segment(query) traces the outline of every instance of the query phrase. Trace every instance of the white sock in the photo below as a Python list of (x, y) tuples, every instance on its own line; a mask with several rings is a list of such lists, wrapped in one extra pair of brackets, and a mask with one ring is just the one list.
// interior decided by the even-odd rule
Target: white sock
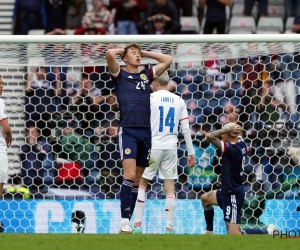
[(142, 216), (145, 204), (146, 195), (145, 194), (146, 187), (140, 186), (139, 186), (138, 190), (138, 194), (136, 203), (134, 213), (134, 223), (135, 227), (139, 227), (141, 226)]
[(175, 210), (175, 194), (173, 193), (168, 193), (166, 196), (166, 202), (165, 206), (166, 216), (166, 228), (173, 229), (174, 220)]
[(127, 218), (121, 218), (121, 223), (123, 224), (124, 222), (128, 223), (127, 222), (129, 223), (129, 219)]

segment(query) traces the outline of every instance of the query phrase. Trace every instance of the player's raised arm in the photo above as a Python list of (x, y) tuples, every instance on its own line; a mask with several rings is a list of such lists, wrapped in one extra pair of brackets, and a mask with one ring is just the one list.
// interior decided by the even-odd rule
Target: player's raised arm
[(141, 51), (142, 58), (143, 57), (147, 57), (155, 60), (159, 62), (155, 66), (155, 72), (156, 76), (159, 76), (169, 69), (173, 61), (173, 57), (171, 56), (160, 53), (153, 52), (147, 51)]
[(119, 73), (120, 69), (120, 65), (116, 57), (118, 55), (122, 57), (123, 53), (124, 53), (124, 49), (108, 49), (106, 53), (106, 58), (108, 66), (109, 72), (114, 75), (117, 75)]
[(236, 134), (240, 134), (241, 132), (241, 128), (239, 125), (232, 123), (228, 124), (227, 124), (221, 129), (217, 130), (210, 133), (206, 133), (206, 139), (215, 146), (219, 149), (222, 150), (222, 141), (218, 138), (225, 134), (231, 133)]

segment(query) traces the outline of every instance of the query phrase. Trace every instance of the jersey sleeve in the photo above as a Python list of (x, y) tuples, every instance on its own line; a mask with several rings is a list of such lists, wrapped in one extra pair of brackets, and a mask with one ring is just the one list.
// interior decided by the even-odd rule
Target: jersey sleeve
[(188, 152), (188, 155), (194, 155), (195, 153), (190, 132), (190, 128), (189, 123), (187, 110), (185, 102), (181, 99), (180, 100), (180, 106), (181, 110), (180, 117), (180, 122), (182, 133), (183, 133), (187, 148)]
[(180, 100), (181, 111), (180, 116), (180, 121), (188, 119), (188, 114), (185, 102), (181, 99)]
[(150, 83), (156, 78), (156, 74), (155, 67), (156, 66), (152, 67), (149, 69), (149, 73)]
[(112, 74), (109, 70), (109, 73), (112, 79), (114, 79), (115, 77), (115, 79), (119, 77), (121, 72), (121, 68), (119, 66), (119, 69), (117, 73), (116, 74)]
[(0, 121), (8, 118), (7, 117), (7, 116), (5, 108), (5, 104), (3, 100), (1, 98), (0, 101)]
[(233, 150), (232, 144), (227, 142), (221, 141), (222, 149), (221, 148), (222, 154), (231, 154), (231, 153)]
[(220, 141), (222, 142), (221, 146), (222, 144), (222, 154), (226, 154), (234, 156), (235, 154), (239, 152), (237, 148), (234, 145), (234, 144), (228, 142)]

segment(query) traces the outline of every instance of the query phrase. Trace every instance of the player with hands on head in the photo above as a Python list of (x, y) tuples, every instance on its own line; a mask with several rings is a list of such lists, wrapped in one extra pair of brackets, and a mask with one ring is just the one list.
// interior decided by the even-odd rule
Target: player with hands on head
[[(2, 196), (3, 190), (3, 184), (7, 184), (8, 176), (8, 162), (7, 151), (7, 147), (10, 147), (12, 142), (12, 134), (11, 129), (8, 122), (8, 117), (6, 113), (5, 106), (3, 99), (0, 99), (0, 150), (0, 197)], [(0, 95), (2, 95), (3, 91), (4, 83), (1, 75), (0, 78)]]
[[(211, 191), (202, 195), (201, 199), (204, 211), (204, 215), (206, 223), (206, 229), (205, 234), (213, 234), (213, 224), (214, 212), (213, 205), (218, 205), (223, 211), (224, 220), (226, 224), (227, 232), (229, 234), (271, 234), (277, 228), (272, 224), (270, 224), (267, 230), (248, 229), (242, 230), (240, 228), (242, 213), (242, 209), (245, 194), (243, 186), (243, 176), (245, 163), (247, 156), (247, 147), (241, 136), (242, 129), (238, 124), (232, 123), (227, 123), (221, 129), (208, 133), (203, 132), (205, 135), (207, 140), (214, 145), (222, 154), (222, 168), (221, 172), (222, 180), (222, 189)], [(219, 139), (221, 136), (222, 140)]]
[[(120, 120), (118, 132), (118, 147), (124, 173), (124, 178), (120, 192), (121, 214), (121, 226), (120, 233), (132, 233), (129, 223), (130, 218), (134, 208), (137, 195), (139, 182), (145, 168), (149, 166), (151, 146), (150, 101), (150, 83), (158, 76), (159, 76), (169, 68), (173, 60), (171, 56), (163, 54), (141, 50), (140, 46), (136, 44), (130, 44), (123, 48), (107, 49), (106, 55), (108, 67), (114, 87), (119, 106), (120, 114)], [(148, 57), (159, 62), (149, 69), (139, 70), (142, 57)], [(121, 69), (117, 56), (120, 56), (125, 63), (125, 67)]]
[(146, 198), (146, 193), (145, 193), (149, 180), (152, 180), (158, 169), (159, 177), (164, 180), (164, 187), (166, 195), (166, 202), (165, 206), (166, 216), (166, 234), (174, 234), (174, 229), (175, 199), (174, 180), (178, 178), (177, 168), (178, 164), (177, 148), (178, 140), (178, 126), (180, 122), (182, 132), (187, 146), (188, 154), (188, 162), (189, 166), (194, 167), (196, 162), (192, 142), (189, 125), (188, 114), (185, 103), (180, 96), (174, 94), (168, 91), (169, 76), (167, 72), (164, 72), (161, 76), (157, 77), (152, 83), (152, 87), (155, 92), (151, 94), (151, 125), (152, 135), (151, 164), (149, 168), (146, 168), (140, 182), (137, 200), (134, 212), (134, 234), (142, 234), (141, 222)]

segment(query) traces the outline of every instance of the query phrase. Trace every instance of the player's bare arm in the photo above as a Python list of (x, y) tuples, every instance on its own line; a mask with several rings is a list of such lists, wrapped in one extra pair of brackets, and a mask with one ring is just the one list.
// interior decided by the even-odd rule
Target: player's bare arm
[(143, 57), (147, 57), (155, 60), (159, 62), (155, 66), (155, 70), (156, 76), (159, 76), (169, 69), (173, 61), (173, 57), (171, 56), (160, 53), (153, 52), (147, 51), (141, 51), (141, 56)]
[(233, 124), (231, 126), (222, 128), (222, 129), (217, 130), (210, 133), (205, 133), (206, 138), (209, 142), (215, 146), (216, 146), (217, 149), (222, 150), (222, 143), (220, 139), (219, 139), (222, 135), (232, 133), (236, 134), (240, 134), (241, 130), (241, 128), (239, 125)]
[(108, 49), (106, 53), (106, 58), (109, 71), (112, 74), (116, 74), (118, 73), (120, 69), (120, 65), (117, 59), (116, 58), (117, 55), (122, 56), (124, 52), (124, 49), (122, 48), (120, 49)]
[(1, 120), (1, 123), (5, 137), (7, 147), (9, 147), (11, 145), (12, 141), (12, 134), (11, 129), (8, 123), (8, 119), (5, 119)]
[(206, 139), (218, 149), (222, 150), (222, 141), (216, 137), (211, 136), (211, 134), (207, 133), (208, 134), (204, 134), (206, 135)]
[(222, 128), (222, 129), (217, 130), (210, 133), (209, 134), (210, 137), (214, 137), (219, 138), (221, 135), (231, 133), (240, 133), (241, 131), (241, 129), (239, 125), (233, 124), (231, 126)]

